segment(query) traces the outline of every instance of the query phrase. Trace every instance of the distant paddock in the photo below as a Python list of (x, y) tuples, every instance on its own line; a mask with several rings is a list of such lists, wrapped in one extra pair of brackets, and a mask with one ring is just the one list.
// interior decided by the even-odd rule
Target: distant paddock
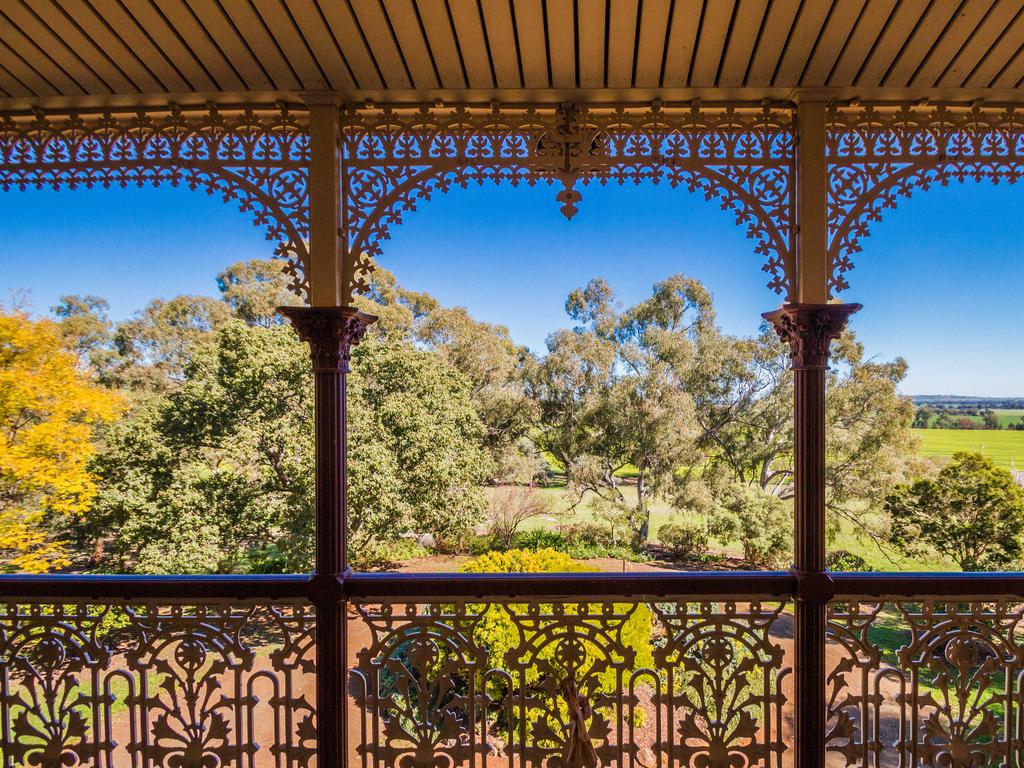
[(981, 453), (991, 458), (998, 466), (1024, 470), (1024, 431), (1009, 430), (918, 429), (913, 432), (921, 438), (920, 455), (947, 458), (959, 451), (969, 451)]

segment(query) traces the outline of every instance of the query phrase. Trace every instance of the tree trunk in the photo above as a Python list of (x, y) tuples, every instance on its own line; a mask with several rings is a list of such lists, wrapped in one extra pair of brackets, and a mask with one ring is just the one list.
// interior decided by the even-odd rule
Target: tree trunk
[(101, 536), (97, 536), (94, 541), (93, 550), (90, 557), (90, 567), (96, 567), (101, 563), (105, 554), (105, 539)]
[(649, 537), (650, 518), (650, 514), (645, 502), (645, 486), (644, 471), (641, 469), (638, 476), (637, 483), (637, 503), (639, 512), (642, 516), (640, 525), (636, 532), (636, 544), (637, 548), (642, 547), (647, 541)]

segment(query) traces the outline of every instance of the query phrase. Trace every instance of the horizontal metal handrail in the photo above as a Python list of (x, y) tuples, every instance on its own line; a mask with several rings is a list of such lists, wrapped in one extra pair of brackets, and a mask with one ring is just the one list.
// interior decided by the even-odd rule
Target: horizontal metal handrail
[(307, 574), (270, 575), (144, 575), (66, 574), (18, 575), (0, 575), (0, 600), (17, 598), (88, 599), (151, 599), (155, 598), (176, 599), (271, 599), (300, 598), (310, 596), (312, 578)]
[(790, 572), (699, 572), (671, 571), (634, 573), (477, 574), (349, 573), (335, 580), (304, 575), (217, 575), (189, 576), (113, 575), (0, 575), (0, 598), (97, 599), (237, 599), (321, 598), (337, 584), (337, 597), (367, 598), (404, 596), (413, 597), (632, 597), (666, 595), (693, 597), (730, 596), (787, 596), (793, 594), (795, 579)]
[(662, 572), (599, 573), (430, 574), (352, 573), (344, 579), (344, 588), (347, 596), (361, 598), (398, 596), (409, 597), (637, 597), (656, 595), (687, 597), (740, 596), (787, 596), (793, 593), (796, 581), (791, 573), (784, 571), (760, 572), (718, 572), (666, 571)]
[(969, 597), (988, 598), (1014, 596), (1024, 597), (1024, 573), (1005, 572), (865, 572), (841, 572), (831, 574), (833, 600), (848, 597)]
[[(667, 596), (693, 598), (732, 597), (783, 597), (796, 595), (798, 577), (790, 571), (667, 571), (659, 572), (589, 573), (439, 574), (351, 572), (335, 579), (304, 574), (232, 575), (108, 575), (90, 574), (0, 575), (0, 599), (132, 600), (137, 599), (308, 599), (316, 602), (330, 596), (362, 599), (404, 597), (468, 598), (563, 597), (629, 597)], [(833, 599), (860, 597), (1024, 597), (1024, 573), (979, 573), (827, 572), (828, 591)]]

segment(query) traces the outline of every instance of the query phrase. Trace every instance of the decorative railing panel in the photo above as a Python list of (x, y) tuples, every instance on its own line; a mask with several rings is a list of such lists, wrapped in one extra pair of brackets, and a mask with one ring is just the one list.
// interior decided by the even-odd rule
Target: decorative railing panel
[(286, 768), (315, 765), (314, 704), (315, 700), (314, 613), (308, 605), (260, 603), (184, 604), (0, 603), (0, 765), (51, 768), (130, 766), (134, 768), (207, 768), (263, 766)]
[(564, 768), (579, 766), (694, 766), (777, 767), (790, 762), (787, 750), (792, 725), (788, 706), (792, 621), (786, 601), (740, 602), (730, 599), (693, 602), (669, 599), (562, 599), (547, 597), (426, 602), (356, 602), (350, 614), (348, 634), (353, 662), (349, 683), (355, 746), (364, 768), (513, 765)]
[(1018, 601), (929, 598), (835, 602), (830, 604), (828, 619), (829, 764), (839, 766), (925, 766), (947, 768), (1020, 765), (1024, 720), (1024, 604)]

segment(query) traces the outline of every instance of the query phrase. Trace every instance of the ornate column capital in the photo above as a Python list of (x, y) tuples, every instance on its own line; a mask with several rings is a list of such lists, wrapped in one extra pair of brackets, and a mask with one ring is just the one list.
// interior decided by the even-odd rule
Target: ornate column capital
[(377, 320), (376, 316), (362, 312), (352, 306), (296, 307), (278, 307), (278, 312), (287, 317), (301, 338), (311, 345), (314, 372), (323, 371), (348, 373), (352, 348), (361, 341), (368, 327)]
[(789, 345), (791, 364), (792, 369), (823, 369), (827, 367), (830, 342), (839, 336), (844, 329), (850, 316), (860, 310), (862, 305), (853, 303), (843, 304), (786, 303), (777, 310), (761, 314), (763, 318), (771, 323), (779, 337)]

